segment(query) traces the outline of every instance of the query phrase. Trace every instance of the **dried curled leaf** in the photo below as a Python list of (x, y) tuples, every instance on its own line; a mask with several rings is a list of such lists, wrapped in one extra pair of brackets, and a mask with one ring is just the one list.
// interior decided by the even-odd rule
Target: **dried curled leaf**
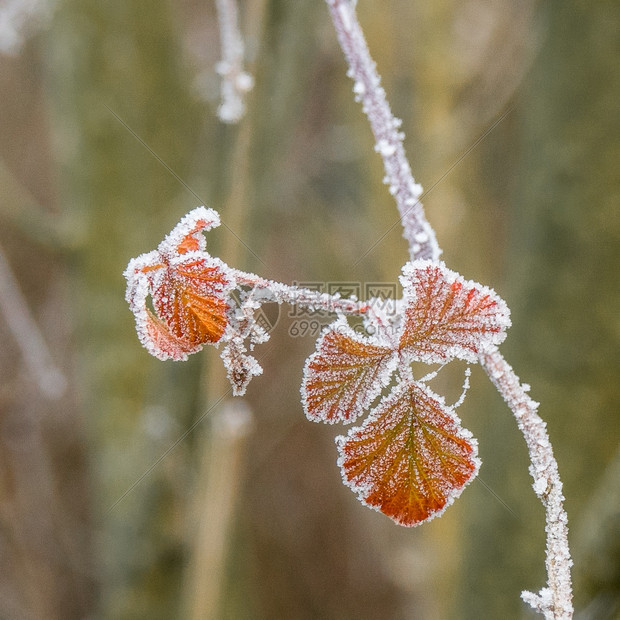
[[(140, 340), (149, 352), (160, 359), (186, 360), (189, 354), (199, 351), (204, 344), (217, 343), (224, 334), (228, 321), (228, 295), (234, 284), (234, 280), (227, 266), (218, 259), (213, 258), (205, 251), (206, 243), (203, 232), (219, 224), (219, 216), (213, 210), (200, 207), (188, 213), (159, 246), (158, 249), (131, 260), (124, 274), (128, 282), (126, 297), (136, 318), (136, 327)], [(147, 306), (149, 295), (152, 303), (152, 310)]]
[(401, 279), (405, 290), (406, 309), (403, 328), (400, 340), (400, 348), (414, 359), (429, 363), (444, 362), (456, 357), (472, 362), (477, 361), (477, 355), (491, 345), (499, 344), (505, 337), (505, 330), (510, 326), (509, 311), (505, 303), (494, 291), (480, 284), (465, 280), (458, 274), (446, 268), (444, 264), (425, 261), (418, 261), (405, 265)]
[(301, 392), (305, 413), (310, 420), (332, 423), (339, 422), (350, 423), (362, 414), (371, 404), (387, 384), (396, 364), (395, 353), (390, 347), (379, 344), (374, 340), (357, 333), (342, 320), (333, 324), (322, 334), (317, 343), (317, 350), (306, 362)]
[(462, 427), (454, 411), (426, 386), (413, 382), (404, 382), (397, 385), (389, 396), (383, 399), (361, 426), (351, 429), (346, 437), (341, 436), (336, 439), (340, 455), (339, 462), (345, 483), (355, 491), (363, 503), (382, 512), (401, 525), (414, 526), (439, 515), (462, 491), (464, 487), (476, 474), (479, 467), (476, 443), (469, 432)]

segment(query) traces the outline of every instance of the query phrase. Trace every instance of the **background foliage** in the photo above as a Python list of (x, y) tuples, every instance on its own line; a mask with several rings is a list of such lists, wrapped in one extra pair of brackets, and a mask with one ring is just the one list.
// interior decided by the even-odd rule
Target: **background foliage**
[[(15, 56), (0, 56), (0, 244), (69, 388), (59, 400), (42, 395), (4, 318), (0, 319), (0, 616), (10, 618), (413, 618), (417, 619), (529, 617), (518, 598), (522, 588), (538, 589), (543, 581), (543, 513), (530, 487), (525, 446), (509, 411), (477, 368), (460, 416), (480, 441), (481, 476), (441, 518), (409, 531), (362, 507), (341, 483), (332, 438), (341, 430), (309, 423), (303, 416), (298, 393), (304, 359), (314, 350), (313, 338), (290, 338), (291, 317), (282, 308), (271, 341), (260, 352), (265, 372), (247, 391), (253, 421), (245, 435), (224, 436), (213, 423), (227, 390), (216, 351), (206, 351), (184, 364), (160, 363), (140, 348), (125, 301), (122, 272), (129, 258), (154, 247), (186, 211), (203, 202), (219, 210), (228, 226), (209, 234), (209, 247), (232, 264), (284, 282), (395, 282), (407, 251), (366, 122), (357, 108), (325, 6), (317, 1), (249, 0), (241, 4), (251, 69), (256, 79), (247, 117), (236, 127), (217, 122), (219, 40), (212, 2), (130, 0), (59, 0), (52, 21)], [(456, 1), (359, 0), (358, 11), (394, 111), (402, 119), (414, 175), (428, 191), (424, 201), (449, 267), (496, 288), (512, 309), (513, 325), (502, 351), (542, 405), (563, 479), (575, 558), (576, 606), (582, 618), (620, 618), (620, 506), (618, 432), (620, 337), (618, 270), (620, 266), (620, 73), (618, 69), (620, 6), (617, 2), (476, 0)], [(210, 532), (223, 544), (223, 565), (217, 564)], [(463, 375), (444, 379), (457, 398)]]

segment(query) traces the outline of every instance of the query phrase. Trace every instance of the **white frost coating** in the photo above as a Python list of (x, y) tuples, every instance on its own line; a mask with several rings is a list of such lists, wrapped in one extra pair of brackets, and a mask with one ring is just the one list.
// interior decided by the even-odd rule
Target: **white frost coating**
[(252, 356), (245, 353), (245, 348), (243, 342), (240, 338), (235, 338), (229, 342), (220, 355), (227, 372), (227, 377), (232, 387), (232, 392), (234, 396), (241, 396), (245, 395), (247, 387), (251, 379), (262, 374), (263, 370), (257, 360)]
[(396, 147), (385, 139), (381, 139), (375, 146), (375, 150), (381, 154), (383, 158), (391, 157), (396, 151)]
[(243, 72), (236, 76), (235, 83), (237, 89), (241, 92), (248, 92), (253, 89), (254, 85), (254, 79), (249, 73)]
[(541, 495), (545, 493), (547, 488), (547, 482), (545, 478), (544, 477), (540, 477), (535, 480), (533, 484), (533, 488), (536, 494), (540, 496)]
[(412, 182), (410, 186), (410, 190), (413, 195), (417, 198), (418, 198), (422, 195), (423, 191), (423, 189), (422, 185), (418, 183)]
[(233, 269), (232, 271), (238, 284), (254, 287), (254, 294), (257, 299), (279, 303), (286, 303), (306, 308), (311, 311), (320, 310), (332, 313), (339, 312), (346, 314), (362, 314), (362, 309), (365, 304), (354, 298), (342, 298), (338, 295), (332, 295), (314, 290), (302, 288), (262, 278), (256, 275)]
[(206, 250), (206, 239), (203, 233), (219, 226), (220, 226), (220, 218), (218, 212), (211, 208), (200, 206), (188, 212), (158, 246), (158, 251), (165, 256), (173, 256), (177, 253), (176, 248), (183, 239), (195, 229), (199, 222), (205, 222), (205, 226), (201, 226), (200, 230), (192, 234), (198, 243), (200, 252)]
[(355, 95), (361, 97), (365, 94), (366, 90), (366, 89), (363, 83), (359, 81), (358, 81), (354, 83), (353, 91)]
[[(452, 406), (454, 410), (458, 409), (464, 401), (467, 393), (470, 387), (470, 383), (471, 371), (470, 367), (466, 367), (465, 374), (464, 382), (462, 388), (462, 392), (459, 398), (453, 406)], [(472, 437), (473, 440), (473, 434)]]
[(352, 23), (351, 22), (351, 15), (350, 10), (348, 5), (344, 3), (339, 3), (338, 9), (342, 22), (344, 29), (348, 32), (350, 32)]
[(217, 71), (222, 78), (221, 89), (221, 104), (218, 109), (218, 116), (223, 123), (236, 123), (242, 118), (245, 112), (245, 106), (243, 95), (251, 90), (254, 84), (253, 77), (243, 70), (244, 46), (238, 24), (238, 11), (236, 0), (217, 0), (216, 5), (220, 32), (222, 60), (217, 64)]
[(537, 414), (538, 403), (531, 399), (521, 385), (513, 370), (502, 357), (496, 348), (482, 354), (480, 362), (510, 407), (525, 438), (531, 461), (530, 472), (534, 479), (534, 489), (546, 509), (547, 555), (546, 553), (547, 585), (537, 594), (523, 591), (522, 598), (536, 610), (543, 614), (546, 620), (569, 620), (573, 617), (572, 590), (570, 571), (572, 564), (568, 543), (567, 517), (563, 507), (562, 485), (544, 421)]
[[(382, 157), (391, 192), (395, 197), (403, 228), (403, 235), (409, 243), (410, 259), (418, 258), (437, 260), (441, 253), (433, 230), (425, 219), (423, 208), (418, 200), (420, 196), (402, 145), (403, 135), (397, 130), (400, 125), (399, 121), (393, 117), (373, 61), (370, 55), (353, 6), (348, 0), (326, 0), (340, 42), (349, 66), (348, 74), (354, 81), (354, 91), (362, 103), (362, 108), (369, 120), (377, 145), (377, 150)], [(420, 244), (415, 241), (415, 235), (422, 231), (427, 234), (427, 242)]]

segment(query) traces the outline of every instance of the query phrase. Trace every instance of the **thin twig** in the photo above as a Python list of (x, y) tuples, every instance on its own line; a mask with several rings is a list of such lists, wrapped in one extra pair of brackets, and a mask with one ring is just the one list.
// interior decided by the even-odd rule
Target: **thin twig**
[[(537, 413), (537, 404), (527, 395), (526, 390), (498, 350), (494, 349), (481, 356), (481, 364), (512, 411), (528, 447), (531, 462), (530, 471), (534, 480), (534, 490), (545, 506), (547, 542), (546, 552), (547, 586), (538, 593), (524, 592), (521, 597), (544, 616), (546, 620), (570, 620), (573, 615), (570, 567), (572, 563), (567, 540), (567, 517), (563, 507), (562, 485), (545, 424)], [(355, 81), (354, 92), (369, 120), (376, 142), (376, 149), (382, 156), (390, 191), (395, 197), (412, 258), (428, 258), (436, 260), (441, 253), (432, 228), (426, 219), (422, 206), (418, 200), (422, 188), (415, 184), (402, 144), (403, 134), (398, 131), (399, 124), (392, 115), (355, 12), (355, 3), (350, 0), (326, 0), (339, 41), (349, 65), (349, 74)]]
[(337, 294), (332, 294), (285, 284), (271, 280), (265, 279), (250, 273), (235, 269), (231, 269), (235, 279), (238, 284), (250, 287), (256, 300), (290, 304), (311, 310), (323, 310), (330, 313), (339, 313), (360, 315), (366, 313), (369, 309), (369, 302), (361, 301), (354, 297), (342, 298)]
[(573, 615), (570, 567), (572, 563), (568, 543), (567, 517), (563, 505), (562, 483), (559, 476), (557, 465), (546, 428), (546, 424), (537, 413), (538, 404), (531, 399), (511, 367), (503, 358), (497, 348), (481, 356), (481, 364), (514, 414), (518, 425), (525, 438), (531, 462), (530, 472), (534, 480), (533, 489), (546, 509), (546, 522), (547, 544), (546, 564), (548, 579), (547, 588), (542, 589), (540, 593), (523, 592), (521, 598), (543, 614), (547, 620), (569, 620)]
[(61, 371), (54, 363), (44, 338), (33, 316), (5, 257), (0, 247), (0, 310), (4, 316), (7, 324), (21, 350), (24, 362), (34, 377), (37, 385), (42, 394), (50, 399), (57, 399), (63, 394), (67, 386), (67, 379)]
[(422, 187), (414, 180), (402, 143), (404, 136), (399, 130), (401, 121), (393, 116), (373, 60), (370, 55), (362, 30), (355, 14), (354, 5), (348, 0), (326, 0), (328, 5), (340, 44), (349, 65), (349, 75), (354, 81), (354, 92), (369, 120), (376, 142), (375, 150), (382, 156), (386, 173), (385, 181), (395, 198), (403, 227), (403, 235), (407, 241), (411, 259), (423, 259), (438, 260), (441, 252), (436, 240), (434, 231), (426, 219), (422, 205), (419, 199), (423, 191)]

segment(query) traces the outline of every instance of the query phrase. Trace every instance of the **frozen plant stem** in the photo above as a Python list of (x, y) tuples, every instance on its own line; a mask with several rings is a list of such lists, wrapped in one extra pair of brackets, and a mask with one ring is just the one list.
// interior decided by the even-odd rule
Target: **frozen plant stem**
[(421, 186), (415, 182), (402, 143), (404, 136), (399, 130), (401, 121), (393, 116), (373, 60), (370, 55), (362, 30), (355, 14), (354, 4), (348, 0), (326, 0), (328, 5), (340, 44), (349, 65), (348, 75), (354, 80), (354, 93), (369, 121), (376, 141), (375, 149), (383, 159), (386, 175), (385, 180), (391, 194), (395, 197), (403, 228), (403, 235), (407, 241), (411, 260), (421, 259), (438, 260), (441, 253), (434, 231), (426, 219), (422, 205), (419, 199), (423, 191)]
[[(536, 412), (538, 406), (529, 396), (512, 369), (496, 348), (480, 356), (480, 362), (513, 413), (527, 444), (531, 462), (530, 471), (534, 480), (534, 490), (545, 507), (547, 543), (546, 552), (547, 586), (539, 593), (523, 592), (522, 598), (544, 616), (546, 620), (570, 620), (573, 615), (570, 567), (572, 563), (568, 545), (567, 528), (567, 517), (563, 507), (562, 485), (545, 424)], [(437, 260), (441, 253), (433, 229), (427, 221), (419, 198), (423, 190), (414, 180), (402, 144), (403, 134), (398, 131), (399, 123), (392, 114), (355, 12), (355, 3), (350, 0), (326, 0), (339, 41), (349, 66), (349, 75), (354, 81), (354, 92), (369, 120), (376, 142), (376, 148), (383, 160), (390, 191), (395, 197), (412, 260), (422, 258)]]
[(221, 91), (222, 102), (218, 110), (218, 115), (221, 121), (227, 123), (236, 123), (241, 119), (245, 111), (245, 106), (242, 95), (253, 88), (253, 77), (243, 70), (244, 46), (238, 24), (238, 11), (236, 0), (216, 0), (217, 11), (221, 44), (221, 52), (222, 58), (217, 67), (218, 72), (222, 78)]
[(548, 587), (536, 594), (527, 591), (522, 593), (522, 598), (548, 619), (572, 619), (572, 598), (570, 568), (572, 564), (568, 543), (567, 517), (563, 507), (562, 486), (545, 423), (537, 413), (538, 404), (529, 397), (510, 365), (505, 361), (496, 348), (481, 356), (481, 364), (513, 412), (526, 441), (531, 463), (530, 472), (534, 480), (533, 488), (546, 509), (547, 554), (546, 563), (548, 578)]
[(256, 301), (263, 301), (279, 303), (286, 303), (309, 309), (313, 311), (320, 310), (333, 313), (338, 312), (345, 314), (363, 314), (368, 310), (368, 306), (353, 298), (340, 298), (335, 295), (289, 285), (262, 278), (252, 274), (235, 269), (231, 269), (236, 281), (240, 285), (251, 287), (253, 296)]

